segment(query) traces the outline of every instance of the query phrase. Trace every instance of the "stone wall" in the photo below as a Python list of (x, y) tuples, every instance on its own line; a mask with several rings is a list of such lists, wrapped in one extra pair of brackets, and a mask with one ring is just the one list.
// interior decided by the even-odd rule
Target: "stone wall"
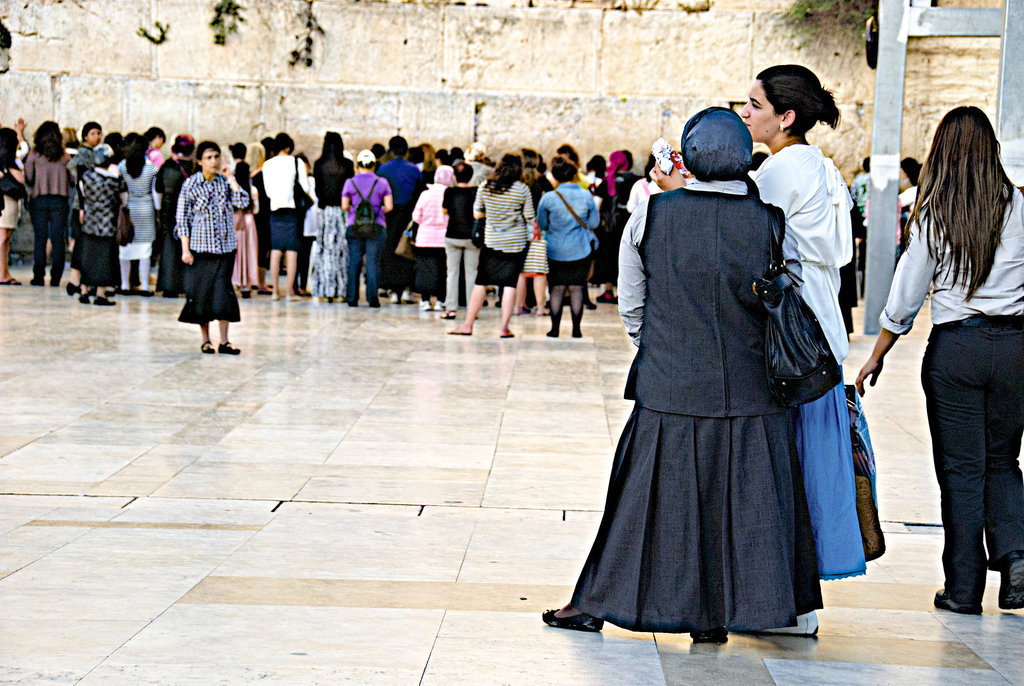
[[(415, 144), (427, 140), (442, 148), (482, 140), (497, 152), (527, 145), (549, 155), (560, 142), (573, 142), (584, 156), (628, 147), (641, 161), (656, 136), (678, 141), (685, 120), (700, 107), (743, 102), (755, 73), (770, 64), (792, 62), (808, 65), (837, 95), (844, 119), (838, 131), (817, 128), (811, 135), (851, 177), (869, 148), (875, 72), (866, 68), (862, 48), (841, 43), (802, 45), (780, 16), (787, 0), (659, 0), (656, 11), (620, 11), (614, 5), (650, 6), (652, 0), (488, 0), (486, 7), (435, 3), (316, 0), (315, 11), (327, 35), (317, 39), (312, 69), (288, 66), (304, 3), (299, 0), (264, 0), (246, 3), (246, 22), (225, 47), (214, 46), (210, 28), (212, 0), (0, 0), (0, 15), (14, 36), (11, 71), (0, 77), (0, 121), (7, 124), (22, 115), (32, 129), (46, 118), (74, 127), (94, 118), (109, 131), (142, 130), (152, 125), (227, 142), (252, 140), (282, 130), (290, 131), (302, 149), (315, 156), (324, 130), (341, 131), (349, 148), (365, 147), (399, 132)], [(922, 157), (940, 115), (956, 103), (975, 103), (994, 115), (999, 39), (915, 39), (909, 47), (904, 153)], [(159, 21), (171, 25), (167, 41), (156, 47), (134, 33)], [(939, 4), (986, 5), (984, 0), (952, 0)]]

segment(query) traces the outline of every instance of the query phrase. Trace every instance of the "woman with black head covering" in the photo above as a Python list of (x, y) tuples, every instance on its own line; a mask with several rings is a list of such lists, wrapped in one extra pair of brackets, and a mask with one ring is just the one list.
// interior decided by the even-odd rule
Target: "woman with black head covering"
[(356, 175), (353, 163), (344, 156), (344, 146), (342, 138), (337, 132), (326, 132), (324, 139), (321, 157), (314, 163), (313, 172), (316, 193), (320, 210), (318, 217), (318, 231), (311, 293), (314, 297), (327, 299), (332, 302), (336, 298), (344, 300), (346, 290), (346, 276), (348, 259), (345, 222), (341, 207), (341, 195), (346, 181)]
[[(724, 642), (729, 630), (760, 630), (793, 625), (798, 615), (822, 607), (808, 513), (786, 408), (770, 392), (764, 366), (765, 310), (750, 286), (763, 275), (770, 259), (769, 211), (744, 180), (751, 160), (752, 139), (737, 115), (726, 108), (710, 108), (695, 115), (687, 124), (682, 141), (686, 165), (696, 178), (685, 187), (655, 195), (641, 203), (625, 228), (620, 251), (619, 311), (638, 351), (627, 385), (627, 396), (637, 401), (617, 446), (602, 524), (568, 606), (543, 613), (544, 622), (559, 628), (598, 632), (606, 620), (633, 631), (690, 632), (695, 642)], [(783, 247), (788, 261), (799, 270), (793, 242)]]
[(160, 198), (159, 216), (160, 234), (160, 257), (156, 290), (161, 292), (164, 298), (177, 298), (184, 290), (184, 265), (181, 260), (181, 244), (175, 234), (177, 204), (182, 187), (185, 181), (195, 170), (192, 158), (196, 141), (188, 134), (179, 134), (175, 139), (171, 149), (171, 156), (162, 165), (155, 179), (155, 189)]

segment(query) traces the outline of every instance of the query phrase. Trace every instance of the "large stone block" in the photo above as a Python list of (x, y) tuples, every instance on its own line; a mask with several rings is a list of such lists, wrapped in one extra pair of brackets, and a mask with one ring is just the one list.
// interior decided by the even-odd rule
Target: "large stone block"
[(754, 16), (752, 67), (742, 93), (745, 100), (749, 85), (758, 72), (770, 66), (780, 64), (800, 64), (809, 68), (818, 76), (825, 88), (833, 91), (838, 102), (844, 105), (874, 100), (875, 73), (866, 65), (863, 43), (838, 38), (805, 44), (803, 38), (795, 34), (791, 26), (778, 14), (758, 13)]
[(592, 94), (597, 93), (601, 22), (602, 12), (593, 10), (499, 10), (482, 7), (452, 7), (446, 9), (444, 29), (444, 76), (450, 86), (456, 89), (496, 90), (506, 92)]
[(547, 156), (563, 143), (570, 143), (583, 155), (589, 154), (589, 147), (583, 150), (582, 122), (587, 113), (587, 101), (578, 98), (504, 95), (493, 95), (480, 98), (477, 104), (477, 137), (488, 146), (493, 153), (516, 151), (523, 147), (533, 148)]
[(49, 0), (35, 0), (28, 2), (3, 1), (0, 5), (0, 11), (13, 38), (11, 53), (13, 68), (20, 70), (42, 71), (53, 74), (60, 72), (111, 75), (148, 75), (152, 73), (153, 56), (151, 43), (134, 34), (139, 27), (146, 26), (152, 31), (151, 4), (147, 2), (68, 2)]
[(947, 104), (951, 107), (958, 104), (972, 104), (980, 107), (995, 106), (998, 90), (1000, 38), (913, 38), (908, 41), (907, 72), (905, 83), (905, 102), (909, 104)]
[[(237, 34), (229, 36), (225, 46), (215, 46), (209, 23), (213, 16), (211, 3), (204, 0), (161, 0), (158, 6), (158, 19), (171, 25), (171, 38), (159, 49), (158, 68), (160, 77), (197, 81), (210, 80), (246, 83), (276, 82), (281, 83), (305, 83), (310, 77), (310, 71), (303, 67), (289, 67), (289, 56), (296, 44), (295, 35), (302, 29), (297, 14), (299, 2), (248, 2), (243, 13), (245, 20)], [(322, 49), (322, 39), (318, 37), (318, 49)]]
[(126, 133), (124, 112), (125, 108), (125, 80), (121, 78), (106, 78), (95, 76), (65, 76), (55, 78), (55, 114), (62, 126), (71, 126), (79, 129), (86, 121), (96, 121), (103, 127), (104, 133), (118, 131)]
[(346, 147), (355, 150), (379, 141), (386, 143), (387, 139), (396, 133), (399, 119), (399, 96), (393, 93), (321, 87), (292, 87), (284, 90), (285, 129), (296, 140), (297, 148), (305, 151), (314, 159), (319, 153), (324, 133), (329, 130), (339, 132), (346, 142)]
[(456, 146), (466, 148), (472, 140), (476, 99), (469, 94), (405, 92), (399, 95), (399, 107), (398, 114), (399, 132), (413, 145), (422, 142), (430, 142), (437, 148)]
[(751, 56), (751, 33), (752, 15), (748, 13), (685, 13), (666, 11), (651, 11), (642, 13), (608, 12), (604, 14), (601, 60), (601, 92), (605, 94), (678, 97), (708, 97), (745, 91)]
[(341, 84), (358, 87), (413, 87), (427, 90), (441, 88), (443, 56), (443, 8), (411, 4), (361, 3), (342, 2), (338, 3), (318, 3), (316, 13), (326, 33), (322, 40), (323, 52), (314, 75), (316, 81), (325, 84)]
[[(728, 101), (724, 99), (720, 100), (696, 98), (673, 98), (659, 101), (659, 125), (657, 135), (666, 138), (676, 149), (680, 148), (682, 133), (688, 120), (699, 111), (711, 106), (728, 106)], [(653, 137), (645, 150), (646, 154), (650, 152), (650, 144), (654, 141)]]
[(9, 128), (20, 118), (24, 118), (29, 128), (25, 132), (28, 138), (35, 126), (44, 121), (52, 119), (58, 116), (55, 112), (53, 92), (54, 88), (51, 77), (45, 74), (16, 71), (12, 70), (0, 77), (0, 123)]
[(651, 145), (660, 134), (661, 107), (657, 99), (630, 99), (624, 102), (617, 98), (605, 97), (584, 102), (584, 116), (580, 124), (581, 145), (593, 154), (601, 154), (607, 157), (614, 150), (629, 150), (633, 155), (635, 163), (642, 166), (650, 152)]
[(193, 130), (196, 140), (211, 139), (224, 143), (242, 142), (247, 143), (278, 132), (283, 129), (283, 110), (280, 104), (280, 91), (252, 85), (201, 84), (195, 87), (192, 109)]
[(170, 142), (177, 133), (190, 133), (194, 130), (193, 121), (193, 104), (195, 89), (195, 83), (179, 81), (132, 80), (127, 82), (125, 98), (126, 106), (125, 130), (142, 133), (151, 126), (158, 126), (166, 132)]

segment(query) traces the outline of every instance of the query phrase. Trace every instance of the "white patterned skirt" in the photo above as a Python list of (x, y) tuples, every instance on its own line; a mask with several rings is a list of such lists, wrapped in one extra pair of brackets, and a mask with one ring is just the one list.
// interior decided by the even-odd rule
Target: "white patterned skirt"
[(341, 298), (345, 296), (346, 285), (347, 245), (345, 234), (344, 214), (339, 206), (327, 206), (319, 212), (315, 257), (313, 269), (311, 293), (314, 297), (322, 297)]

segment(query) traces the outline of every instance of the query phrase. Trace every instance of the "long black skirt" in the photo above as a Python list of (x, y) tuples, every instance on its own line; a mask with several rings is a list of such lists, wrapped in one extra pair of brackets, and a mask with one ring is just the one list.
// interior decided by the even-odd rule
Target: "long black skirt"
[(446, 294), (446, 255), (445, 248), (441, 247), (432, 248), (428, 247), (422, 248), (414, 248), (415, 257), (413, 291), (424, 297), (434, 296), (443, 301)]
[(184, 284), (186, 303), (178, 319), (181, 323), (206, 324), (214, 320), (232, 322), (241, 321), (238, 303), (231, 281), (235, 258), (235, 251), (225, 254), (193, 253), (195, 263), (186, 266)]
[(81, 283), (86, 286), (105, 287), (117, 287), (120, 283), (120, 271), (118, 259), (118, 247), (114, 236), (104, 237), (96, 236), (79, 231), (79, 236), (76, 242), (75, 250), (80, 254)]
[(736, 630), (753, 630), (793, 625), (796, 615), (822, 607), (812, 532), (791, 426), (786, 413), (750, 417), (706, 418), (664, 413), (636, 406), (624, 429), (616, 451), (603, 519), (595, 542), (578, 581), (571, 603), (582, 611), (631, 630), (670, 632), (703, 631), (723, 626)]
[(165, 227), (160, 238), (159, 266), (156, 290), (160, 292), (180, 294), (184, 291), (185, 269), (186, 265), (182, 261), (182, 252), (181, 241), (174, 235), (174, 226), (169, 228)]
[(414, 274), (414, 265), (413, 261), (397, 256), (395, 252), (401, 237), (409, 225), (413, 208), (412, 204), (405, 205), (395, 205), (392, 211), (386, 214), (385, 219), (386, 223), (385, 240), (380, 256), (379, 287), (383, 289), (399, 292), (412, 287)]

